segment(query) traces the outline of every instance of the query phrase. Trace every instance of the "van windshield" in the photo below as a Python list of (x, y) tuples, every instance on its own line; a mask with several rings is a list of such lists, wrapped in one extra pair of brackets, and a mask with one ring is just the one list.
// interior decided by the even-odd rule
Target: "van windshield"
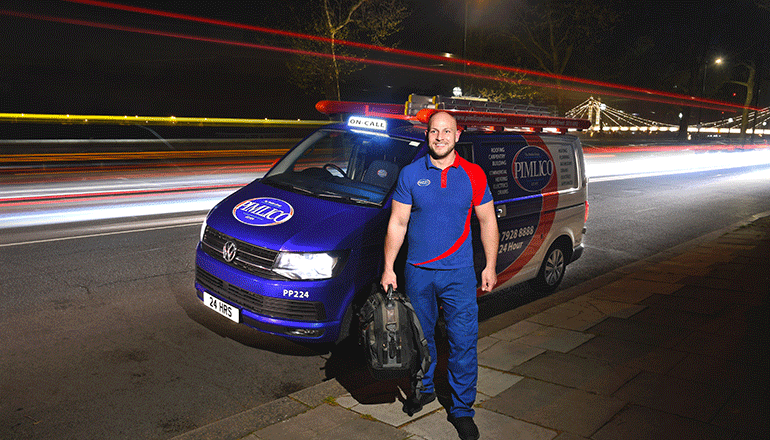
[(412, 162), (422, 142), (401, 139), (380, 135), (340, 130), (324, 129), (316, 132), (293, 149), (272, 168), (260, 182), (296, 192), (347, 203), (377, 206), (382, 206), (388, 194), (395, 185), (398, 174), (403, 167)]

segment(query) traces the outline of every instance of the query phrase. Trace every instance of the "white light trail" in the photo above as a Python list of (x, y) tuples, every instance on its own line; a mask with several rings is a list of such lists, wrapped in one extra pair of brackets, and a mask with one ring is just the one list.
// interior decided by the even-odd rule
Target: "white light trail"
[(615, 155), (586, 155), (586, 171), (590, 181), (595, 182), (688, 173), (762, 165), (770, 165), (770, 149), (757, 149), (748, 151), (716, 152), (701, 152), (685, 151), (658, 153), (627, 153)]

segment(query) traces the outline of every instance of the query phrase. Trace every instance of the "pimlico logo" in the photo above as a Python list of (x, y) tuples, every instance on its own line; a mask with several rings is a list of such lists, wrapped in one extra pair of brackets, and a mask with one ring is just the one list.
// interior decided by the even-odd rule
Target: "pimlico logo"
[(274, 226), (288, 221), (294, 215), (294, 208), (288, 203), (282, 200), (274, 198), (255, 198), (253, 199), (245, 200), (234, 207), (232, 212), (234, 217), (239, 221), (245, 224), (253, 226)]
[(530, 192), (539, 192), (548, 185), (554, 172), (554, 164), (547, 152), (540, 148), (535, 146), (529, 145), (521, 150), (515, 155), (512, 166), (513, 175), (518, 186), (524, 190)]

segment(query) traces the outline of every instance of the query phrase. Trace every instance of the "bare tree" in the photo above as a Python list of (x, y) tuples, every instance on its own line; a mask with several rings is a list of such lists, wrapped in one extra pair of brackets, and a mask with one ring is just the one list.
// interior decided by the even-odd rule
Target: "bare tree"
[(543, 91), (539, 88), (528, 84), (527, 79), (528, 78), (526, 74), (507, 71), (500, 71), (494, 75), (499, 79), (496, 81), (486, 81), (482, 83), (475, 83), (476, 90), (475, 93), (482, 97), (498, 102), (507, 102), (511, 101), (532, 103), (544, 98)]
[[(303, 16), (310, 17), (309, 26), (303, 31), (322, 37), (323, 41), (315, 40), (295, 40), (295, 47), (310, 54), (297, 57), (288, 64), (294, 82), (302, 88), (322, 94), (329, 99), (341, 99), (341, 84), (347, 76), (364, 68), (362, 64), (344, 60), (355, 53), (350, 48), (339, 44), (339, 40), (347, 40), (371, 43), (377, 45), (385, 45), (389, 37), (401, 30), (401, 22), (408, 15), (408, 11), (402, 0), (322, 0), (311, 2)], [(322, 53), (326, 56), (314, 56), (309, 53)], [(365, 54), (357, 53), (356, 57), (365, 57)]]
[[(619, 14), (604, 2), (595, 0), (558, 0), (536, 1), (530, 0), (514, 10), (508, 29), (503, 32), (503, 36), (511, 42), (513, 50), (525, 60), (529, 60), (538, 69), (556, 75), (564, 75), (571, 63), (575, 62), (575, 54), (583, 48), (599, 44), (606, 32), (612, 28), (620, 18)], [(557, 78), (556, 85), (559, 91), (557, 95), (557, 105), (560, 111), (564, 111), (563, 94), (561, 90), (562, 80)]]

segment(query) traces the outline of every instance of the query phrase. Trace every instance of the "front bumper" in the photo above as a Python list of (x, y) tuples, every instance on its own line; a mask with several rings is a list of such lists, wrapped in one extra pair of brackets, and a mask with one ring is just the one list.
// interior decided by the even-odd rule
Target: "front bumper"
[[(333, 342), (338, 340), (350, 301), (345, 301), (349, 296), (344, 290), (340, 279), (335, 279), (307, 282), (266, 280), (231, 267), (211, 257), (201, 250), (199, 245), (196, 255), (196, 270), (195, 287), (198, 298), (203, 301), (203, 291), (240, 310), (240, 323), (266, 333), (277, 335), (300, 341), (313, 342)], [(298, 292), (307, 292), (307, 298), (299, 299), (291, 299)], [(337, 292), (333, 295), (327, 292)]]

